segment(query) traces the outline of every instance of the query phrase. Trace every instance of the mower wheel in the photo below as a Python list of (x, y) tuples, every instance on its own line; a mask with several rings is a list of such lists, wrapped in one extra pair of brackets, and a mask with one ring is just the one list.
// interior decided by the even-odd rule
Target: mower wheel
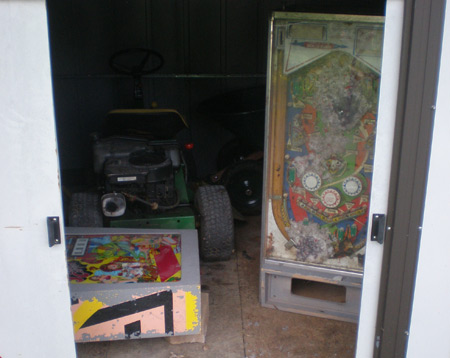
[(68, 222), (69, 226), (74, 227), (103, 227), (103, 215), (101, 209), (100, 197), (99, 194), (92, 192), (80, 192), (78, 193), (74, 193), (71, 197), (69, 208)]
[(259, 160), (243, 160), (230, 167), (225, 173), (223, 183), (229, 195), (232, 206), (243, 215), (257, 215), (261, 213), (263, 189), (263, 163)]
[(226, 190), (223, 186), (217, 185), (203, 186), (198, 188), (195, 197), (195, 203), (200, 216), (199, 238), (200, 254), (201, 258), (205, 261), (225, 261), (230, 259), (234, 248), (234, 224), (231, 204)]

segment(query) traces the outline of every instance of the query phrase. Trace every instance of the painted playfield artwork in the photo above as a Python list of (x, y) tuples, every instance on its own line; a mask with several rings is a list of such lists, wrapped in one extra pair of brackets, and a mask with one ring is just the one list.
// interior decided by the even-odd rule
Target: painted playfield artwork
[(164, 282), (179, 281), (181, 277), (181, 241), (179, 235), (171, 234), (120, 234), (118, 235), (66, 235), (66, 241), (69, 279), (71, 283), (91, 284), (96, 283), (128, 283), (151, 282)]
[(360, 23), (356, 17), (345, 22), (333, 16), (328, 22), (323, 18), (301, 22), (285, 22), (275, 29), (278, 34), (272, 55), (272, 94), (276, 99), (272, 101), (271, 121), (276, 121), (278, 125), (271, 135), (273, 142), (280, 147), (274, 151), (272, 168), (282, 173), (279, 179), (273, 174), (271, 202), (266, 249), (266, 255), (271, 258), (284, 259), (339, 268), (361, 270), (364, 259), (372, 175), (379, 89), (382, 34), (380, 23)]

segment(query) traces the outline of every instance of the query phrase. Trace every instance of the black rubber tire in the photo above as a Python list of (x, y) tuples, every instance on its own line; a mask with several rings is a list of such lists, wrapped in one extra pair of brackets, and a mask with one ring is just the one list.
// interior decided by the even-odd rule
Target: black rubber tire
[(80, 192), (72, 194), (69, 206), (68, 226), (73, 227), (103, 227), (103, 216), (101, 208), (100, 198), (99, 194), (92, 192)]
[(263, 189), (263, 164), (261, 160), (243, 160), (230, 167), (225, 173), (223, 181), (229, 195), (232, 206), (239, 212), (244, 215), (256, 215), (261, 214)]
[(200, 217), (199, 238), (200, 255), (203, 261), (226, 261), (231, 258), (234, 248), (234, 224), (231, 204), (226, 190), (223, 186), (217, 185), (208, 185), (199, 187), (195, 196), (195, 204)]

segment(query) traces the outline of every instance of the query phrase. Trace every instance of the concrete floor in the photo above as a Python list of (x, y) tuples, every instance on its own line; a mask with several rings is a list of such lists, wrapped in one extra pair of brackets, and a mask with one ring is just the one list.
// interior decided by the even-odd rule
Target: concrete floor
[(164, 338), (77, 344), (78, 358), (200, 358), (204, 357), (219, 358), (297, 357), (306, 358), (345, 358), (354, 356), (356, 336), (356, 325), (349, 323), (307, 316), (261, 307), (259, 303), (259, 279), (260, 217), (247, 217), (247, 222), (236, 222), (236, 252), (231, 261), (201, 264), (202, 288), (209, 293), (209, 323), (207, 328), (206, 343), (171, 344)]

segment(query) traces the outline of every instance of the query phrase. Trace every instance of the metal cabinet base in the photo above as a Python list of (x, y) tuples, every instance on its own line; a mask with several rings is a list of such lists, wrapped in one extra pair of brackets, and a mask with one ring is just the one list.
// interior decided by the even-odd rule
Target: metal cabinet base
[(265, 307), (331, 319), (352, 322), (358, 322), (360, 303), (362, 274), (311, 267), (305, 265), (289, 264), (274, 261), (265, 264), (261, 271), (261, 285), (260, 290), (261, 304)]

